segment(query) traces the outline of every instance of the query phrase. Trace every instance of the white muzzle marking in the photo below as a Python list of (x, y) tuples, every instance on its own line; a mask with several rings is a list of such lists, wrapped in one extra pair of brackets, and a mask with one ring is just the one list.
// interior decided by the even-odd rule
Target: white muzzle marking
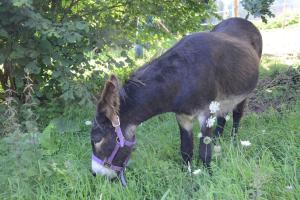
[(105, 176), (109, 178), (110, 179), (114, 178), (118, 175), (117, 174), (114, 170), (107, 168), (104, 166), (100, 164), (93, 160), (92, 161), (92, 171), (96, 173), (96, 174), (100, 174)]

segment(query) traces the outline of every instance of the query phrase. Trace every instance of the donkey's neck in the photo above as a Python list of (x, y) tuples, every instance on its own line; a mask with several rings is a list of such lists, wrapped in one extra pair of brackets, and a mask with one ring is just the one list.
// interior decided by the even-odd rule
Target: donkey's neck
[(145, 83), (129, 80), (123, 86), (120, 90), (120, 109), (119, 113), (120, 115), (121, 127), (129, 132), (133, 131), (134, 127), (138, 126), (141, 123), (154, 116), (166, 112), (171, 111), (168, 105), (168, 101), (157, 91), (163, 87), (154, 81), (151, 81), (151, 85), (143, 84)]
[(120, 100), (120, 117), (122, 121), (122, 123), (127, 124), (139, 125), (141, 123), (145, 121), (153, 116), (166, 112), (166, 111), (167, 110), (162, 107), (161, 103), (157, 102), (158, 100), (155, 94), (150, 95), (148, 90), (147, 92), (147, 86), (141, 85), (133, 85), (132, 83), (128, 83), (123, 86), (122, 90), (127, 94), (123, 95), (122, 93)]

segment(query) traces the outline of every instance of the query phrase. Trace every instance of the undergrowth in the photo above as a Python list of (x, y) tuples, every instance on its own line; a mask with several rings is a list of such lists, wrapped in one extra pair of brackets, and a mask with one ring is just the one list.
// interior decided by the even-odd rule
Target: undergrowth
[[(85, 121), (92, 116), (91, 112), (72, 118), (62, 118), (51, 122), (45, 129), (42, 134), (23, 134), (11, 135), (0, 141), (0, 160), (1, 164), (0, 175), (0, 199), (99, 199), (102, 195), (102, 199), (161, 199), (164, 195), (166, 199), (297, 199), (300, 194), (299, 170), (300, 130), (298, 124), (300, 116), (300, 102), (294, 104), (293, 109), (286, 110), (280, 113), (272, 109), (260, 114), (252, 113), (243, 118), (242, 125), (239, 135), (239, 140), (249, 140), (252, 144), (249, 148), (239, 145), (235, 147), (231, 144), (229, 136), (231, 121), (227, 127), (221, 144), (222, 148), (222, 155), (214, 158), (212, 163), (214, 175), (210, 177), (196, 160), (198, 153), (195, 147), (195, 159), (194, 168), (201, 168), (202, 172), (198, 175), (190, 176), (186, 169), (182, 170), (181, 159), (179, 151), (179, 137), (177, 124), (173, 114), (167, 114), (151, 119), (139, 127), (137, 133), (137, 148), (133, 155), (127, 171), (128, 188), (123, 189), (118, 181), (111, 182), (100, 176), (94, 178), (89, 171), (91, 151), (89, 136), (90, 127), (85, 125)], [(195, 146), (198, 142), (196, 136), (199, 130), (195, 123)]]

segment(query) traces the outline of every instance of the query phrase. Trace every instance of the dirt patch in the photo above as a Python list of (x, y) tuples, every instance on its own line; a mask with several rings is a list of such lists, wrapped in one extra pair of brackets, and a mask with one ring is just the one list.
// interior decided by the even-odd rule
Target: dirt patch
[(287, 71), (275, 72), (270, 76), (266, 78), (259, 80), (257, 87), (252, 93), (249, 98), (248, 103), (248, 107), (247, 111), (254, 112), (259, 112), (257, 113), (263, 112), (270, 107), (280, 112), (284, 108), (290, 105), (290, 103), (295, 102), (298, 97), (299, 99), (300, 87), (300, 68), (293, 68), (291, 67), (286, 70)]

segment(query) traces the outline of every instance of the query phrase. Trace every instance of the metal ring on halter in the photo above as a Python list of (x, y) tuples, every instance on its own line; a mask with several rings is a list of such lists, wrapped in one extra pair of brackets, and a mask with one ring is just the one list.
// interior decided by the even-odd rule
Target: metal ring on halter
[(117, 122), (117, 124), (113, 124), (115, 123), (112, 121), (112, 125), (113, 127), (117, 127), (121, 125), (120, 124), (119, 116), (116, 116)]
[(104, 165), (106, 167), (110, 168), (111, 166), (111, 164), (107, 162), (104, 162), (103, 166)]
[(116, 137), (116, 141), (119, 145), (120, 144), (120, 140), (118, 136)]

